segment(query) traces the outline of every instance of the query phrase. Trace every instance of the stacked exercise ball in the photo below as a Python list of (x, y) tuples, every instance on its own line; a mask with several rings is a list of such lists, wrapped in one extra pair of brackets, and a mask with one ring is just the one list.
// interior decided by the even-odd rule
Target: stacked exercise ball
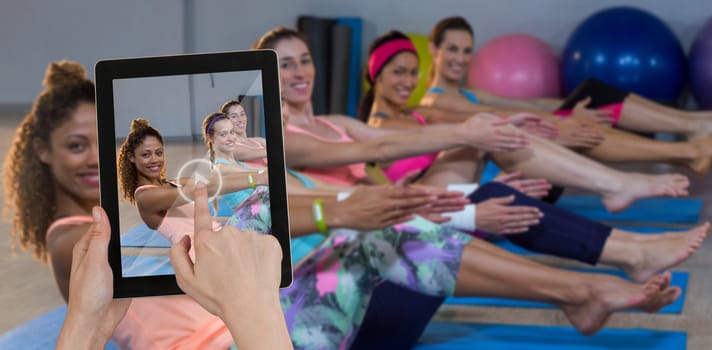
[(654, 100), (665, 102), (673, 102), (679, 97), (684, 83), (686, 65), (684, 52), (678, 40), (667, 25), (651, 13), (633, 7), (616, 7), (597, 12), (580, 24), (573, 32), (565, 46), (562, 56), (561, 72), (566, 92), (571, 92), (579, 83), (588, 78), (597, 78), (626, 91), (631, 91)]
[(691, 89), (700, 108), (703, 109), (712, 109), (712, 18), (710, 18), (700, 30), (695, 39), (692, 46), (689, 57), (689, 73)]
[(524, 34), (508, 34), (497, 37), (488, 42), (477, 51), (471, 62), (468, 79), (468, 85), (486, 90), (505, 97), (520, 98), (556, 97), (561, 94), (558, 60), (548, 45), (537, 38)]

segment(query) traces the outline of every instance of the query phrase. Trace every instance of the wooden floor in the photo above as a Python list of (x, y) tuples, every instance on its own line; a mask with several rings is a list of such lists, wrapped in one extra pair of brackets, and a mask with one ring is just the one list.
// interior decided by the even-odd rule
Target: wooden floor
[[(49, 269), (32, 258), (31, 254), (15, 249), (16, 253), (12, 251), (9, 236), (10, 224), (4, 220), (0, 224), (0, 277), (0, 307), (4, 316), (0, 318), (0, 334), (46, 312), (62, 304), (63, 300), (58, 293)], [(712, 253), (712, 239), (709, 239), (695, 256), (676, 269), (690, 272), (690, 277), (683, 315), (616, 314), (610, 321), (607, 327), (622, 328), (643, 328), (686, 331), (688, 335), (688, 349), (697, 350), (705, 350), (712, 349)], [(518, 309), (502, 308), (471, 308), (443, 307), (436, 318), (443, 320), (522, 324), (548, 324), (567, 325), (568, 323), (561, 312), (554, 310)], [(15, 112), (0, 112), (0, 154), (6, 155), (15, 129), (19, 123), (22, 114)], [(703, 179), (692, 178), (691, 196), (706, 199), (702, 218), (712, 218), (712, 207), (707, 204), (712, 201), (712, 174)], [(628, 165), (620, 168), (628, 170), (634, 169), (655, 172), (678, 170), (664, 166), (638, 165)], [(547, 262), (561, 263), (552, 259), (542, 259)]]

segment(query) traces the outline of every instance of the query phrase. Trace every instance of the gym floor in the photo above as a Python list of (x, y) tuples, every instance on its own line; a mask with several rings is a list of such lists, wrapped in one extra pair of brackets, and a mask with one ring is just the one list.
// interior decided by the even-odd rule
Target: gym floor
[[(0, 225), (0, 267), (0, 307), (5, 316), (0, 318), (0, 333), (3, 333), (64, 303), (57, 289), (48, 266), (33, 259), (31, 252), (25, 252), (17, 248), (13, 249), (9, 234), (11, 226), (7, 220), (1, 220)], [(618, 314), (613, 316), (607, 326), (611, 328), (641, 328), (685, 331), (688, 335), (688, 349), (695, 350), (712, 349), (712, 278), (709, 278), (709, 269), (712, 264), (712, 239), (708, 239), (700, 250), (690, 259), (675, 269), (690, 272), (690, 278), (683, 313), (679, 315), (656, 315), (632, 313)], [(518, 324), (569, 325), (562, 312), (555, 310), (480, 307), (447, 307), (441, 308), (435, 319), (446, 321)], [(15, 129), (24, 115), (22, 109), (17, 107), (0, 110), (0, 154), (5, 155), (12, 141)], [(712, 174), (704, 178), (691, 178), (690, 195), (695, 198), (712, 198)], [(617, 168), (650, 172), (683, 171), (668, 166), (660, 165), (636, 165), (628, 164)], [(712, 219), (712, 208), (706, 200), (702, 214), (702, 220)], [(551, 258), (543, 257), (536, 259), (560, 265), (567, 263)], [(0, 196), (0, 201), (4, 202), (4, 196)]]

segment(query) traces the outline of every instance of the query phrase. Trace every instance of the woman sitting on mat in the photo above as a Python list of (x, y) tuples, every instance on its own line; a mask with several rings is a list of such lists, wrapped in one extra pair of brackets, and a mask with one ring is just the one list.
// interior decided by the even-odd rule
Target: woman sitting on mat
[[(254, 48), (263, 49), (275, 49), (280, 57), (280, 77), (283, 90), (282, 97), (290, 112), (289, 123), (285, 132), (285, 149), (288, 166), (302, 170), (318, 178), (341, 184), (352, 184), (366, 177), (364, 162), (380, 162), (436, 152), (447, 148), (423, 147), (437, 143), (449, 143), (454, 147), (454, 141), (437, 139), (450, 137), (439, 132), (440, 125), (415, 128), (409, 131), (370, 127), (354, 119), (343, 116), (314, 116), (311, 112), (311, 92), (315, 72), (305, 40), (299, 32), (285, 28), (277, 28), (263, 35)], [(543, 178), (555, 184), (581, 188), (600, 193), (607, 210), (616, 211), (624, 209), (637, 199), (654, 196), (685, 196), (689, 182), (684, 175), (651, 175), (621, 172), (602, 165), (540, 138), (528, 135), (526, 148), (517, 151), (503, 150), (500, 145), (492, 155), (499, 166), (507, 172), (512, 173), (518, 170), (525, 176), (531, 178)], [(454, 183), (473, 183), (478, 169), (479, 151), (466, 147), (461, 147), (440, 156), (418, 182), (438, 186)], [(495, 129), (499, 133), (512, 128), (495, 120), (488, 120), (484, 124), (495, 128), (484, 132), (491, 138)], [(385, 142), (384, 138), (394, 135), (395, 143)], [(468, 120), (489, 118), (485, 116)], [(511, 145), (514, 150), (521, 145)]]
[[(74, 246), (84, 236), (92, 222), (92, 207), (99, 205), (99, 183), (95, 94), (94, 84), (87, 78), (86, 70), (78, 62), (62, 61), (50, 64), (45, 75), (44, 88), (34, 103), (31, 111), (23, 120), (17, 131), (4, 165), (4, 179), (7, 210), (14, 211), (11, 236), (25, 248), (32, 248), (38, 260), (48, 261), (59, 290), (65, 301), (69, 299), (69, 282)], [(128, 305), (128, 299), (114, 300), (109, 307), (107, 323), (102, 325), (101, 332), (107, 336), (113, 333), (113, 339), (122, 349), (171, 348), (183, 348), (225, 349), (233, 343), (229, 333), (221, 320), (204, 309), (188, 296), (169, 296), (171, 297), (137, 298)], [(112, 326), (120, 321), (115, 332)], [(210, 333), (221, 329), (225, 332)]]
[[(660, 244), (656, 251), (665, 246), (675, 245), (679, 247), (682, 259), (675, 263), (682, 261), (698, 247), (705, 238), (708, 225), (703, 226), (677, 237), (670, 234), (666, 238), (652, 239), (644, 239), (648, 242), (643, 244), (632, 238), (636, 235), (598, 225), (587, 220), (570, 215), (555, 207), (545, 205), (541, 207), (544, 211), (544, 216), (541, 223), (536, 224), (521, 235), (514, 235), (510, 237), (521, 236), (523, 244), (535, 249), (548, 244), (553, 246), (552, 242), (559, 242), (561, 247), (568, 245), (568, 249), (574, 246), (581, 246), (577, 243), (567, 244), (571, 240), (558, 235), (559, 229), (580, 233), (576, 235), (579, 242), (586, 241), (591, 243), (595, 241), (599, 242), (590, 245), (591, 251), (585, 253), (581, 251), (574, 253), (580, 260), (592, 259), (617, 264), (616, 260), (625, 258), (630, 251), (647, 251), (658, 257), (659, 253), (652, 253), (652, 248)], [(400, 230), (399, 225), (384, 230), (360, 232), (329, 227), (325, 221), (321, 225), (312, 222), (312, 230), (320, 230), (327, 235), (325, 242), (313, 250), (307, 259), (297, 264), (295, 272), (295, 285), (282, 295), (288, 299), (283, 305), (293, 305), (292, 299), (297, 298), (298, 292), (314, 288), (310, 283), (315, 274), (317, 281), (328, 275), (334, 275), (336, 284), (333, 289), (335, 298), (339, 299), (339, 291), (347, 292), (352, 290), (340, 285), (342, 280), (354, 280), (353, 273), (357, 271), (364, 271), (353, 264), (362, 264), (368, 271), (370, 263), (359, 258), (355, 260), (349, 258), (355, 258), (363, 254), (374, 256), (367, 252), (368, 248), (362, 246), (360, 240), (379, 246), (392, 244), (389, 239), (382, 240), (384, 234)], [(307, 342), (294, 335), (302, 334), (303, 327), (309, 328), (313, 332), (320, 328), (316, 328), (308, 323), (304, 324), (299, 321), (303, 314), (314, 315), (328, 307), (337, 309), (329, 311), (331, 315), (337, 314), (344, 318), (342, 326), (337, 328), (353, 327), (348, 333), (340, 333), (339, 337), (327, 330), (319, 337), (310, 339), (328, 339), (332, 341), (338, 341), (342, 344), (348, 344), (345, 339), (339, 338), (344, 336), (348, 337), (353, 335), (360, 325), (360, 321), (355, 314), (349, 314), (350, 310), (345, 310), (337, 303), (333, 303), (331, 294), (327, 292), (324, 296), (319, 296), (317, 300), (304, 301), (293, 308), (287, 307), (287, 320), (296, 320), (289, 324), (290, 331), (297, 347), (311, 347), (328, 346), (324, 344)], [(486, 199), (511, 195), (515, 195), (521, 200), (526, 201), (527, 197), (503, 185), (493, 183), (480, 188), (473, 193), (471, 197), (474, 201), (479, 202), (478, 217), (482, 222), (484, 228), (500, 231), (502, 225), (496, 224), (497, 220), (489, 220)], [(230, 127), (224, 115), (212, 114), (205, 118), (204, 125), (213, 122), (216, 128), (205, 136), (210, 149), (214, 151), (217, 159), (222, 158), (231, 159), (232, 142), (223, 138), (214, 136), (220, 133), (221, 129)], [(254, 223), (254, 221), (268, 221), (265, 203), (253, 203), (257, 209), (247, 208), (238, 211), (238, 219), (232, 223), (239, 228), (257, 228), (264, 227), (265, 223)], [(302, 191), (309, 189), (319, 190), (318, 198), (328, 198), (329, 202), (337, 204), (349, 202), (352, 197), (348, 197), (342, 202), (338, 202), (335, 191), (328, 195), (329, 190), (321, 188), (307, 177), (297, 172), (290, 171), (291, 176), (298, 181), (290, 181), (290, 194), (297, 186), (302, 187)], [(447, 228), (429, 223), (421, 218), (416, 218), (403, 224), (412, 228), (428, 227), (439, 232), (435, 236), (442, 237), (449, 237), (451, 231)], [(379, 201), (382, 197), (383, 187), (376, 187), (377, 191), (368, 191), (364, 189), (371, 186), (359, 186), (352, 195), (357, 196), (373, 196), (371, 200), (365, 201), (371, 203)], [(370, 299), (366, 294), (361, 302), (352, 299), (358, 306), (356, 310), (363, 310)], [(494, 253), (501, 251), (497, 248), (483, 242), (479, 249)], [(511, 221), (515, 222), (519, 221), (524, 229), (532, 224), (512, 216)], [(387, 249), (392, 252), (404, 251), (407, 257), (409, 249), (404, 244), (402, 249)], [(339, 220), (331, 220), (330, 215), (322, 215), (327, 222), (336, 222), (337, 227), (342, 225), (338, 224)], [(644, 279), (656, 267), (648, 271), (633, 278)], [(309, 209), (315, 204), (307, 202), (302, 205)], [(347, 253), (346, 257), (341, 256), (330, 258), (328, 256)], [(400, 283), (384, 276), (380, 276), (392, 283)], [(463, 257), (462, 264), (466, 263), (467, 247)], [(646, 264), (652, 263), (652, 259), (646, 258), (639, 261), (647, 260)], [(223, 166), (240, 166), (232, 164), (224, 163)], [(668, 240), (666, 244), (661, 244), (660, 239)], [(566, 227), (566, 221), (571, 223), (571, 227)], [(338, 244), (334, 248), (335, 242), (350, 242)], [(411, 285), (410, 288), (423, 292)], [(385, 212), (392, 212), (392, 209), (386, 209)], [(480, 242), (471, 244), (479, 246)], [(351, 265), (351, 268), (341, 267)], [(375, 256), (382, 256), (381, 252)], [(528, 199), (529, 203), (535, 200)], [(296, 205), (290, 205), (291, 209)], [(612, 252), (616, 258), (610, 255)], [(381, 242), (376, 245), (375, 241)], [(589, 264), (594, 261), (588, 260)], [(369, 290), (374, 287), (370, 285)], [(409, 266), (418, 264), (408, 264)], [(411, 238), (402, 238), (406, 240)]]
[[(61, 237), (57, 236), (58, 230), (76, 229), (76, 224), (63, 223), (55, 228), (54, 238), (48, 234), (49, 245), (38, 239), (45, 231), (25, 230), (36, 223), (37, 203), (47, 203), (49, 215), (45, 228), (57, 213), (52, 208), (79, 209), (63, 214), (87, 218), (83, 225), (90, 223), (89, 212), (80, 210), (82, 202), (97, 205), (98, 189), (90, 190), (70, 196), (72, 200), (59, 207), (50, 197), (36, 203), (39, 197), (31, 195), (39, 188), (36, 183), (22, 182), (21, 179), (49, 179), (52, 183), (44, 186), (56, 190), (43, 193), (60, 194), (85, 189), (72, 182), (92, 177), (85, 170), (74, 171), (66, 169), (71, 163), (61, 150), (62, 144), (88, 158), (81, 161), (81, 169), (96, 167), (96, 142), (95, 111), (90, 108), (86, 112), (93, 117), (87, 119), (86, 138), (90, 144), (87, 150), (60, 141), (67, 141), (66, 136), (75, 135), (81, 124), (74, 123), (80, 119), (74, 107), (69, 115), (51, 114), (48, 119), (41, 119), (33, 111), (23, 123), (6, 163), (5, 184), (25, 184), (6, 189), (10, 202), (18, 211), (13, 224), (21, 241), (32, 243), (40, 255), (48, 254), (54, 265), (68, 269), (71, 259), (71, 249), (76, 241), (64, 230)], [(669, 275), (658, 275), (643, 285), (632, 284), (613, 277), (582, 274), (552, 269), (531, 263), (522, 266), (516, 261), (506, 262), (498, 255), (494, 256), (478, 251), (476, 245), (468, 245), (465, 249), (470, 257), (458, 274), (458, 290), (467, 292), (473, 290), (487, 295), (518, 296), (525, 293), (530, 298), (556, 301), (580, 331), (592, 332), (598, 329), (612, 311), (628, 307), (641, 307), (648, 311), (653, 311), (675, 299), (680, 290), (667, 286)], [(210, 348), (228, 348), (230, 335), (220, 320), (199, 308), (190, 309), (190, 304), (198, 305), (187, 297), (140, 298), (133, 301), (125, 318), (114, 336), (126, 349), (153, 346), (164, 348), (175, 346)], [(337, 271), (336, 276), (343, 276), (341, 269), (351, 269), (349, 265), (330, 265), (334, 260), (319, 260), (316, 265), (329, 271), (322, 279), (334, 276), (331, 271)], [(517, 282), (516, 276), (510, 281), (503, 269), (522, 268), (520, 276), (527, 276), (526, 281)], [(336, 248), (333, 254), (356, 253), (345, 248), (347, 241), (337, 239), (332, 241)], [(69, 260), (61, 263), (56, 248), (69, 244)], [(328, 338), (328, 342), (336, 347), (348, 344), (348, 339)], [(335, 290), (322, 284), (323, 297), (330, 298)], [(32, 146), (47, 145), (49, 153), (37, 152)], [(493, 267), (491, 271), (482, 271), (483, 275), (478, 274), (482, 264)], [(57, 91), (44, 92), (39, 101), (47, 101), (45, 97)], [(93, 85), (89, 82), (92, 93), (85, 95), (93, 102)], [(43, 110), (38, 101), (32, 111)], [(38, 168), (25, 168), (34, 160)], [(369, 262), (376, 267), (381, 266), (375, 258)], [(400, 229), (411, 234), (412, 228), (405, 226)], [(457, 247), (454, 237), (448, 247)], [(535, 285), (547, 287), (529, 291)], [(40, 138), (44, 131), (48, 139)], [(424, 268), (434, 265), (418, 264)], [(87, 226), (77, 237), (81, 238)], [(366, 235), (367, 240), (377, 238)], [(188, 304), (182, 305), (180, 300), (185, 300)], [(313, 222), (310, 231), (317, 227)], [(439, 286), (446, 290), (449, 286)]]
[(266, 159), (266, 140), (261, 137), (247, 137), (247, 129), (248, 117), (244, 108), (239, 101), (229, 100), (220, 107), (219, 111), (227, 115), (234, 125), (237, 138), (236, 142), (239, 146), (234, 153), (237, 160), (241, 160), (249, 165), (253, 165), (263, 167), (267, 166)]
[[(592, 78), (584, 82), (563, 101), (552, 99), (526, 101), (500, 97), (481, 89), (465, 87), (463, 83), (467, 77), (473, 50), (473, 30), (463, 17), (448, 17), (437, 23), (430, 34), (430, 48), (433, 59), (428, 92), (420, 104), (468, 114), (477, 112), (510, 113), (521, 111), (531, 111), (548, 117), (560, 126), (559, 143), (576, 149), (597, 160), (618, 162), (633, 161), (667, 161), (681, 164), (697, 174), (705, 174), (712, 163), (712, 111), (692, 112), (678, 110), (657, 104), (633, 93), (628, 93)], [(665, 142), (639, 136), (621, 129), (643, 132), (669, 132), (680, 133), (688, 137), (689, 142)], [(456, 122), (462, 118), (455, 113), (429, 113), (425, 110), (421, 110), (428, 121), (443, 121)], [(559, 119), (562, 115), (570, 116), (574, 112), (574, 118)], [(620, 129), (610, 129), (610, 124), (617, 125)], [(604, 137), (600, 139), (595, 135), (602, 132)]]

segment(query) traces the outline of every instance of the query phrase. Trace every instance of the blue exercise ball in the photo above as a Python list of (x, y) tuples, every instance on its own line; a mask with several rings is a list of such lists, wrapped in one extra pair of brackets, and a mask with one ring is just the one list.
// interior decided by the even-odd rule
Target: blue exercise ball
[(705, 109), (712, 109), (712, 16), (699, 31), (693, 43), (689, 57), (689, 69), (690, 87), (700, 108)]
[(561, 61), (561, 75), (564, 81), (564, 88), (569, 93), (580, 83), (588, 78), (597, 78), (621, 89), (633, 92), (651, 99), (663, 102), (674, 102), (679, 97), (685, 81), (686, 59), (681, 45), (668, 26), (653, 14), (633, 7), (616, 7), (600, 11), (592, 15), (576, 28), (565, 45)]

